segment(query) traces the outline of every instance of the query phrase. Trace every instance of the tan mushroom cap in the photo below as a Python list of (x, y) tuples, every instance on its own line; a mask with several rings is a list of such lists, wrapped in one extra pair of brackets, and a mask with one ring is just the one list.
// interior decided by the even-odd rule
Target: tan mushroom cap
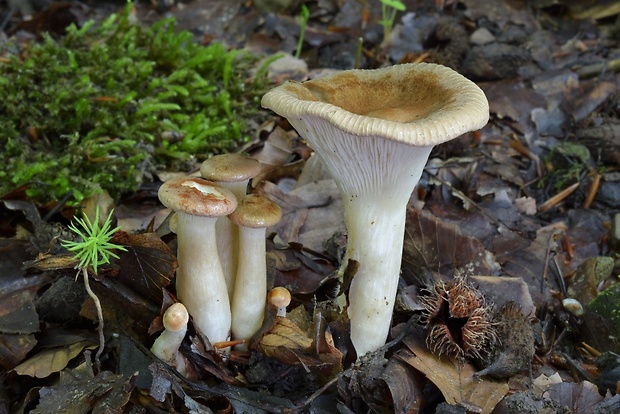
[(233, 212), (237, 205), (236, 199), (232, 192), (214, 183), (199, 177), (181, 177), (183, 178), (172, 179), (163, 183), (158, 192), (158, 197), (163, 205), (175, 211), (197, 216), (213, 217), (224, 216)]
[(258, 175), (262, 170), (262, 165), (258, 160), (239, 154), (220, 154), (212, 157), (206, 160), (202, 163), (200, 171), (202, 176), (206, 179), (214, 181), (229, 182), (234, 182), (248, 180)]
[(480, 129), (487, 123), (489, 115), (488, 101), (480, 88), (468, 79), (449, 68), (437, 64), (419, 63), (397, 65), (385, 68), (370, 70), (348, 70), (301, 83), (289, 81), (267, 92), (262, 98), (261, 105), (287, 118), (314, 117), (324, 119), (346, 133), (361, 136), (374, 135), (416, 146), (433, 146), (457, 137), (469, 131)]
[(165, 312), (163, 316), (163, 324), (166, 329), (173, 332), (178, 332), (187, 326), (189, 319), (189, 314), (185, 306), (181, 303), (173, 303)]
[(255, 228), (266, 228), (274, 225), (278, 223), (282, 216), (282, 210), (278, 205), (262, 195), (251, 194), (239, 199), (236, 210), (228, 216), (231, 221), (240, 226)]
[(287, 307), (290, 303), (292, 298), (289, 290), (284, 287), (277, 286), (270, 290), (268, 298), (270, 304), (279, 308)]

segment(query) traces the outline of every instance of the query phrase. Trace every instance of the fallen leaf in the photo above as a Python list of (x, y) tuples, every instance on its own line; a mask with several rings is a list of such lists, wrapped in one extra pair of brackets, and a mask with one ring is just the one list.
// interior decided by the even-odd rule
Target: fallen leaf
[(286, 248), (276, 248), (274, 240), (269, 239), (267, 242), (267, 251), (268, 263), (273, 263), (276, 286), (284, 286), (295, 294), (314, 294), (322, 298), (330, 293), (339, 282), (336, 272), (336, 265), (325, 256), (312, 251), (297, 243), (288, 243)]
[[(525, 281), (529, 288), (534, 305), (538, 308), (545, 303), (550, 303), (551, 299), (550, 288), (555, 290), (560, 291), (557, 280), (549, 271), (548, 264), (552, 257), (550, 254), (557, 245), (556, 237), (565, 229), (565, 224), (561, 223), (556, 224), (541, 228), (536, 233), (536, 238), (526, 246), (517, 249), (504, 256), (503, 271), (508, 275), (516, 277), (520, 277)], [(543, 277), (546, 273), (547, 277)]]
[(595, 412), (597, 408), (602, 402), (611, 398), (609, 394), (605, 396), (600, 395), (596, 385), (588, 381), (584, 381), (579, 383), (571, 383), (565, 382), (550, 385), (544, 396), (559, 402), (560, 406), (568, 408), (572, 414), (589, 414)]
[(419, 413), (421, 406), (421, 400), (418, 394), (422, 388), (422, 385), (418, 383), (417, 378), (411, 373), (409, 368), (402, 362), (398, 359), (392, 357), (389, 361), (381, 377), (387, 385), (392, 396), (394, 413)]
[(104, 371), (95, 376), (93, 375), (92, 368), (88, 362), (85, 362), (75, 369), (62, 371), (59, 380), (55, 385), (48, 387), (42, 387), (39, 391), (40, 398), (37, 407), (30, 413), (37, 414), (45, 414), (57, 412), (61, 409), (64, 414), (83, 414), (90, 413), (95, 414), (122, 413), (124, 407), (129, 400), (133, 388), (132, 381), (132, 376), (126, 377), (115, 375), (108, 371)]
[(19, 290), (6, 295), (0, 296), (0, 333), (27, 334), (33, 333), (39, 331), (39, 318), (35, 308), (33, 293), (28, 290)]
[(92, 349), (97, 348), (89, 341), (81, 341), (65, 346), (46, 349), (36, 354), (19, 365), (14, 369), (17, 374), (21, 375), (25, 375), (38, 378), (45, 378), (54, 373), (63, 370), (71, 360), (81, 353), (85, 348)]
[(123, 239), (127, 252), (118, 252), (120, 269), (118, 273), (118, 278), (120, 282), (131, 288), (136, 292), (159, 303), (162, 301), (162, 289), (170, 284), (177, 267), (177, 259), (170, 249), (156, 234), (148, 233), (131, 235), (127, 234)]
[(471, 276), (470, 278), (484, 294), (489, 303), (493, 303), (496, 309), (500, 308), (506, 303), (512, 301), (518, 304), (523, 314), (534, 318), (536, 309), (534, 305), (527, 285), (522, 278), (516, 277), (482, 276)]
[(317, 372), (327, 377), (341, 370), (342, 358), (342, 354), (327, 341), (328, 345), (328, 352), (317, 353), (312, 339), (299, 327), (287, 318), (280, 317), (276, 317), (275, 322), (269, 331), (263, 334), (256, 348), (266, 355), (286, 364), (293, 365), (302, 365), (313, 372)]
[(306, 184), (288, 192), (284, 191), (274, 184), (269, 182), (263, 183), (255, 189), (256, 193), (263, 195), (278, 203), (283, 210), (283, 217), (277, 225), (269, 229), (268, 232), (276, 232), (284, 241), (299, 243), (309, 248), (320, 252), (324, 250), (325, 241), (332, 237), (335, 232), (344, 231), (344, 226), (341, 197), (338, 189), (334, 181), (330, 179), (326, 179)]
[[(276, 357), (282, 352), (281, 349), (300, 350), (305, 350), (310, 348), (312, 344), (312, 340), (296, 325), (291, 321), (282, 317), (277, 317), (274, 325), (270, 331), (264, 335), (259, 343), (259, 349), (269, 356)], [(295, 363), (295, 361), (282, 361), (284, 362)]]
[(408, 209), (407, 216), (403, 256), (403, 273), (422, 274), (424, 268), (443, 273), (451, 273), (453, 269), (467, 265), (473, 265), (471, 270), (476, 274), (491, 274), (494, 260), (491, 253), (487, 252), (482, 243), (476, 238), (464, 236), (456, 225), (445, 223), (438, 219), (429, 211)]
[(37, 343), (37, 341), (34, 334), (0, 334), (0, 367), (6, 370), (10, 370), (16, 367), (19, 363), (25, 359), (29, 351), (31, 351)]
[(437, 386), (443, 395), (447, 403), (453, 405), (459, 405), (471, 411), (479, 412), (483, 414), (489, 414), (508, 392), (509, 388), (507, 384), (474, 377), (475, 368), (468, 363), (458, 366), (447, 360), (440, 360), (427, 349), (422, 339), (421, 330), (417, 330), (405, 337), (402, 342), (409, 348), (399, 351), (398, 356), (404, 361), (427, 376), (429, 380)]

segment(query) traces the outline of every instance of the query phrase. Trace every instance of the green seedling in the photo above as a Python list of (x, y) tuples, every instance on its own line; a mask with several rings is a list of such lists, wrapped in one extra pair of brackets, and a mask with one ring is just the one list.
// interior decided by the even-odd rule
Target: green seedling
[(398, 11), (406, 11), (406, 6), (399, 0), (380, 0), (382, 4), (382, 19), (379, 23), (383, 26), (384, 34), (383, 45), (387, 45), (392, 31), (396, 15)]
[(295, 56), (297, 58), (299, 58), (301, 54), (306, 29), (310, 14), (309, 9), (303, 4), (302, 4), (300, 13), (299, 17), (300, 29), (300, 33), (296, 51)]
[(128, 251), (124, 247), (110, 242), (113, 236), (119, 229), (119, 227), (111, 228), (113, 210), (111, 211), (104, 223), (100, 226), (99, 213), (99, 208), (97, 208), (93, 222), (85, 214), (83, 218), (75, 219), (79, 226), (74, 223), (69, 224), (69, 228), (79, 237), (80, 241), (62, 240), (61, 245), (69, 251), (74, 253), (74, 259), (79, 261), (77, 267), (81, 269), (91, 267), (96, 275), (98, 272), (98, 267), (103, 264), (109, 264), (111, 257), (118, 259), (119, 257), (112, 250), (117, 250)]
[(110, 257), (119, 258), (112, 250), (117, 250), (128, 251), (125, 247), (112, 243), (111, 240), (115, 232), (119, 230), (119, 227), (111, 228), (113, 210), (111, 211), (103, 225), (100, 225), (99, 214), (99, 208), (97, 207), (94, 220), (91, 222), (88, 216), (84, 215), (84, 218), (76, 220), (80, 227), (73, 223), (69, 224), (69, 229), (73, 231), (81, 240), (77, 241), (67, 240), (62, 240), (61, 245), (75, 254), (74, 259), (79, 261), (77, 266), (78, 272), (77, 276), (82, 273), (85, 289), (93, 301), (97, 310), (99, 339), (100, 343), (99, 348), (95, 356), (96, 366), (100, 366), (100, 357), (103, 351), (105, 344), (105, 340), (103, 328), (104, 322), (102, 309), (99, 299), (90, 287), (88, 273), (88, 268), (92, 267), (95, 274), (97, 273), (99, 265), (110, 263)]

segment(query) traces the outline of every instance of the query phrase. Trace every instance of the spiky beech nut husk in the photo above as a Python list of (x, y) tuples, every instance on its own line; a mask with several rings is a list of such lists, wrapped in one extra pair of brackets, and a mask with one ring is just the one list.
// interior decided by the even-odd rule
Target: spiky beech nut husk
[(428, 331), (426, 342), (429, 349), (435, 354), (439, 356), (445, 355), (452, 359), (475, 358), (481, 358), (496, 341), (497, 336), (492, 318), (492, 306), (488, 305), (480, 292), (468, 283), (465, 277), (459, 276), (447, 283), (440, 282), (423, 290), (427, 294), (421, 297), (424, 308), (422, 315), (422, 320), (426, 325)]
[(489, 352), (481, 362), (485, 368), (475, 374), (479, 376), (487, 375), (499, 379), (509, 378), (519, 372), (528, 370), (531, 366), (531, 362), (535, 352), (534, 331), (529, 319), (522, 311), (517, 303), (510, 301), (503, 305), (494, 317), (494, 322), (498, 340), (495, 346), (491, 347)]

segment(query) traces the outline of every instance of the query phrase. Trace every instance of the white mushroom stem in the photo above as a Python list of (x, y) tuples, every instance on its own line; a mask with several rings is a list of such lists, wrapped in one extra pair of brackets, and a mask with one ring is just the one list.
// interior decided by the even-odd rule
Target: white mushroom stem
[[(236, 276), (238, 264), (239, 240), (238, 226), (230, 221), (227, 217), (218, 217), (215, 229), (220, 260), (227, 287), (229, 298), (233, 297)], [(238, 199), (242, 198), (246, 193), (249, 180), (245, 180), (241, 182), (218, 182), (219, 185), (230, 190), (235, 196)]]
[[(316, 150), (319, 156), (325, 152), (331, 154), (329, 158), (321, 157), (322, 161), (334, 177), (340, 188), (343, 198), (344, 219), (348, 235), (348, 243), (343, 265), (347, 264), (349, 258), (361, 264), (350, 285), (348, 315), (351, 322), (351, 339), (359, 356), (383, 346), (388, 335), (400, 272), (407, 204), (409, 198), (422, 173), (424, 166), (432, 147), (420, 147), (410, 146), (379, 138), (365, 137), (363, 148), (358, 137), (342, 136), (323, 141), (321, 150)], [(338, 158), (335, 150), (329, 146), (339, 144), (341, 153), (346, 147), (357, 154), (356, 164), (351, 162), (352, 153)], [(332, 130), (331, 135), (339, 133)]]
[(178, 212), (178, 230), (177, 234), (178, 252), (178, 263), (176, 287), (179, 300), (185, 305), (193, 318), (194, 324), (208, 338), (211, 343), (222, 342), (228, 340), (231, 323), (231, 312), (227, 288), (218, 254), (215, 232), (215, 226), (216, 218), (196, 216), (185, 213)]
[[(201, 175), (206, 178), (231, 191), (238, 200), (247, 194), (248, 181), (261, 172), (261, 164), (255, 159), (239, 154), (232, 154), (216, 155), (204, 161), (201, 166)], [(233, 295), (238, 263), (238, 228), (225, 217), (220, 217), (216, 224), (216, 234), (221, 262), (228, 289), (229, 296), (231, 299)]]
[(187, 331), (187, 325), (189, 318), (187, 310), (181, 303), (175, 303), (168, 308), (164, 314), (163, 318), (164, 330), (156, 340), (150, 350), (157, 358), (170, 365), (176, 367), (179, 372), (184, 375), (186, 374), (186, 365), (184, 357), (180, 354), (179, 349)]
[(237, 339), (249, 339), (257, 332), (263, 322), (267, 291), (266, 284), (266, 247), (265, 242), (266, 228), (252, 228), (239, 226), (239, 249), (240, 253), (234, 293), (232, 301), (232, 329), (233, 337)]

